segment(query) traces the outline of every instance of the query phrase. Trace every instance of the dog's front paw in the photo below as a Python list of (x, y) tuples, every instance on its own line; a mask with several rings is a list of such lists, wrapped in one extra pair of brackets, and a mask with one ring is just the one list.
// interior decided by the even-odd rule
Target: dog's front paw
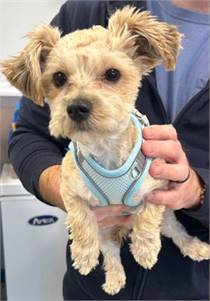
[(78, 270), (80, 274), (85, 275), (89, 274), (93, 268), (94, 269), (98, 264), (99, 252), (99, 249), (95, 249), (91, 248), (91, 247), (87, 249), (79, 247), (77, 244), (73, 243), (71, 247), (71, 254), (73, 261), (73, 267)]
[(91, 271), (93, 269), (98, 265), (98, 259), (94, 258), (90, 258), (89, 256), (85, 258), (84, 257), (78, 258), (75, 259), (73, 263), (73, 267), (78, 270), (81, 275), (88, 275)]
[(114, 271), (107, 272), (106, 275), (106, 280), (102, 287), (105, 292), (110, 295), (114, 295), (118, 293), (125, 285), (126, 281), (126, 278), (125, 273), (123, 267), (122, 269), (118, 269)]
[(158, 259), (158, 255), (161, 247), (161, 244), (160, 239), (156, 239), (156, 241), (151, 241), (153, 242), (147, 241), (148, 242), (141, 240), (143, 241), (138, 240), (134, 242), (131, 243), (130, 248), (136, 262), (144, 268), (147, 269), (151, 269), (156, 263)]
[(197, 261), (208, 260), (210, 259), (210, 245), (205, 242), (202, 242), (196, 237), (186, 240), (181, 246), (180, 249), (184, 256), (188, 256), (189, 257), (193, 260)]

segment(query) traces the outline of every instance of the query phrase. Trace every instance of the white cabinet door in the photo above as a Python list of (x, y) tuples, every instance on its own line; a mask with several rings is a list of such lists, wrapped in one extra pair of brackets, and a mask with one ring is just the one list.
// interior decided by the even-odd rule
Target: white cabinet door
[(3, 231), (3, 239), (5, 263), (7, 290), (8, 299), (13, 301), (18, 300), (24, 301), (37, 300), (62, 300), (62, 280), (65, 270), (65, 258), (67, 238), (67, 231), (65, 225), (65, 213), (58, 209), (44, 204), (30, 196), (20, 196), (16, 197), (6, 197), (1, 200), (2, 221)]

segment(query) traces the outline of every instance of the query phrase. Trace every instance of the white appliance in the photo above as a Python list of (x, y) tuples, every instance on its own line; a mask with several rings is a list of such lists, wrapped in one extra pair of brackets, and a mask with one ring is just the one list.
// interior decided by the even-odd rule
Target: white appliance
[(68, 237), (65, 225), (65, 213), (57, 208), (49, 206), (39, 201), (33, 196), (28, 193), (22, 186), (10, 165), (4, 164), (0, 180), (0, 199), (2, 222), (4, 257), (4, 261), (6, 277), (7, 299), (13, 301), (19, 300), (23, 301), (37, 300), (35, 301), (48, 300), (62, 300), (62, 280), (66, 267), (65, 260), (66, 246)]

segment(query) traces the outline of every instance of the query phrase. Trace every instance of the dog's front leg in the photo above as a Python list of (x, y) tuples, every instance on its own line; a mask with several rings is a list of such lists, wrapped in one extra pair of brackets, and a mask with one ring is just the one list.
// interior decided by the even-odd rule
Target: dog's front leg
[[(67, 225), (70, 231), (69, 237), (72, 241), (71, 247), (71, 256), (74, 262), (73, 265), (81, 274), (86, 275), (98, 264), (99, 250), (99, 243), (98, 226), (95, 215), (89, 206), (88, 200), (83, 199), (81, 196), (78, 196), (78, 192), (81, 192), (82, 188), (82, 184), (78, 170), (75, 167), (74, 161), (70, 152), (69, 151), (63, 159), (62, 168), (62, 178), (60, 190), (61, 194), (67, 213)], [(69, 179), (71, 174), (71, 180)]]
[(117, 294), (125, 285), (126, 279), (125, 272), (121, 262), (120, 253), (120, 243), (111, 239), (108, 232), (112, 230), (102, 230), (100, 233), (100, 248), (104, 258), (105, 281), (103, 285), (103, 290), (107, 293), (111, 295)]
[(74, 262), (73, 263), (74, 268), (78, 269), (82, 275), (86, 275), (98, 264), (99, 250), (99, 245), (98, 228), (95, 216), (94, 214), (85, 201), (78, 197), (74, 197), (74, 200), (66, 200), (66, 194), (64, 197), (64, 203), (67, 204), (66, 207), (68, 215), (67, 216), (67, 224), (70, 230), (69, 238), (72, 242), (70, 247), (71, 249), (71, 256)]
[(160, 228), (162, 220), (162, 216), (165, 209), (165, 206), (156, 205), (148, 203), (144, 203), (144, 208), (142, 212), (138, 212), (134, 218), (133, 225), (133, 230), (130, 235), (131, 239), (131, 243), (130, 248), (133, 255), (136, 261), (142, 266), (146, 269), (151, 269), (154, 265), (156, 263), (161, 246), (160, 232)]
[(196, 237), (193, 237), (187, 233), (186, 229), (184, 227), (177, 219), (173, 210), (169, 209), (166, 209), (163, 215), (163, 221), (161, 227), (161, 233), (165, 236), (172, 239), (175, 244), (177, 245), (184, 256), (188, 256), (193, 260), (199, 261), (204, 260), (209, 260), (210, 258), (210, 246), (207, 242), (202, 241)]

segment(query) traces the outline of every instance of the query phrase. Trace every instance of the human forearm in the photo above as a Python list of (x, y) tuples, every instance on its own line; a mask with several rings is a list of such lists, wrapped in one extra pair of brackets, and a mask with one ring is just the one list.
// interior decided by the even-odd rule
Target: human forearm
[(50, 167), (43, 171), (40, 177), (39, 182), (39, 187), (40, 193), (42, 197), (46, 202), (63, 210), (65, 210), (64, 204), (60, 194), (60, 190), (61, 172), (61, 165), (56, 165)]

